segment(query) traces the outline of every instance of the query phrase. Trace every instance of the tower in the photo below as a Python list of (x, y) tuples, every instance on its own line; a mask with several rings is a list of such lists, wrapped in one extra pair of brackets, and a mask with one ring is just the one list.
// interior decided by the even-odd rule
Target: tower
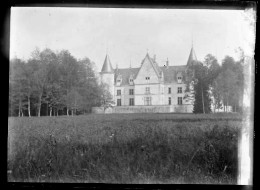
[(187, 62), (187, 66), (189, 66), (193, 65), (193, 62), (196, 61), (197, 61), (197, 56), (196, 58), (195, 52), (193, 48), (193, 45), (192, 45), (189, 57)]
[(107, 84), (107, 89), (108, 87), (107, 91), (108, 90), (112, 96), (113, 100), (114, 100), (114, 70), (112, 66), (108, 55), (106, 55), (103, 65), (103, 66), (100, 73), (101, 81), (102, 83)]

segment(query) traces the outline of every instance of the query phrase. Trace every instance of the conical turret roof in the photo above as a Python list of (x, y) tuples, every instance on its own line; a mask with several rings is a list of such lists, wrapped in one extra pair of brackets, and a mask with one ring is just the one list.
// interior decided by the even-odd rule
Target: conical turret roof
[(114, 72), (114, 70), (112, 66), (108, 55), (106, 55), (105, 59), (101, 72)]
[(187, 63), (188, 67), (190, 64), (191, 66), (193, 61), (197, 61), (197, 58), (194, 50), (192, 46), (190, 53)]

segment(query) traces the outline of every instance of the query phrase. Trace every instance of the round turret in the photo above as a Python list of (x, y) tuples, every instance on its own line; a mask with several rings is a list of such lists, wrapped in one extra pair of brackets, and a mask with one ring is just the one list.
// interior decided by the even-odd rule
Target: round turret
[(111, 63), (108, 55), (106, 55), (104, 63), (100, 73), (101, 81), (102, 83), (107, 84), (107, 88), (108, 88), (107, 90), (109, 91), (113, 98), (114, 100), (114, 70)]

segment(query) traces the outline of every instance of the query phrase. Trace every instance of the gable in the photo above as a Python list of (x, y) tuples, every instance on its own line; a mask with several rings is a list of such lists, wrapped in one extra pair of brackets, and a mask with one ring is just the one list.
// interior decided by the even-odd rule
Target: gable
[(157, 63), (154, 63), (148, 55), (147, 55), (143, 61), (140, 69), (137, 75), (135, 80), (135, 84), (147, 84), (146, 77), (150, 77), (149, 83), (159, 83), (159, 77), (160, 75), (158, 70), (155, 65)]

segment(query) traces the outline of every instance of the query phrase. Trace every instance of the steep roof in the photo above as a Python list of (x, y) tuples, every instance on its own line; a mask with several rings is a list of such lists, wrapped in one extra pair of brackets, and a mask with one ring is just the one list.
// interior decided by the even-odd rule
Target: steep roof
[(193, 61), (197, 61), (197, 58), (194, 50), (192, 46), (190, 53), (187, 63), (188, 67), (190, 64), (191, 66)]
[(179, 66), (167, 66), (169, 67), (165, 66), (159, 68), (163, 71), (164, 77), (164, 82), (167, 83), (177, 82), (177, 75), (179, 72), (183, 73), (183, 77), (185, 77), (184, 73), (186, 68), (186, 65), (183, 65)]
[(105, 59), (101, 72), (105, 72), (109, 73), (114, 72), (114, 70), (112, 66), (109, 58), (107, 54), (105, 58)]
[[(166, 66), (159, 67), (157, 64), (159, 72), (160, 71), (163, 72), (164, 76), (164, 82), (167, 83), (177, 82), (177, 73), (181, 72), (184, 73), (185, 71), (186, 66), (185, 65), (177, 66), (170, 66), (166, 67)], [(122, 77), (122, 81), (121, 85), (129, 85), (129, 79), (131, 75), (132, 75), (134, 79), (135, 79), (137, 75), (140, 68), (126, 68), (122, 69), (116, 69), (115, 72), (115, 82), (116, 80), (118, 75), (121, 75)], [(184, 77), (184, 74), (183, 75)]]
[(133, 78), (134, 79), (135, 79), (138, 72), (140, 68), (126, 68), (122, 69), (116, 69), (115, 72), (115, 82), (119, 74), (120, 75), (122, 76), (122, 81), (121, 85), (128, 85), (129, 83), (129, 79), (132, 74)]

